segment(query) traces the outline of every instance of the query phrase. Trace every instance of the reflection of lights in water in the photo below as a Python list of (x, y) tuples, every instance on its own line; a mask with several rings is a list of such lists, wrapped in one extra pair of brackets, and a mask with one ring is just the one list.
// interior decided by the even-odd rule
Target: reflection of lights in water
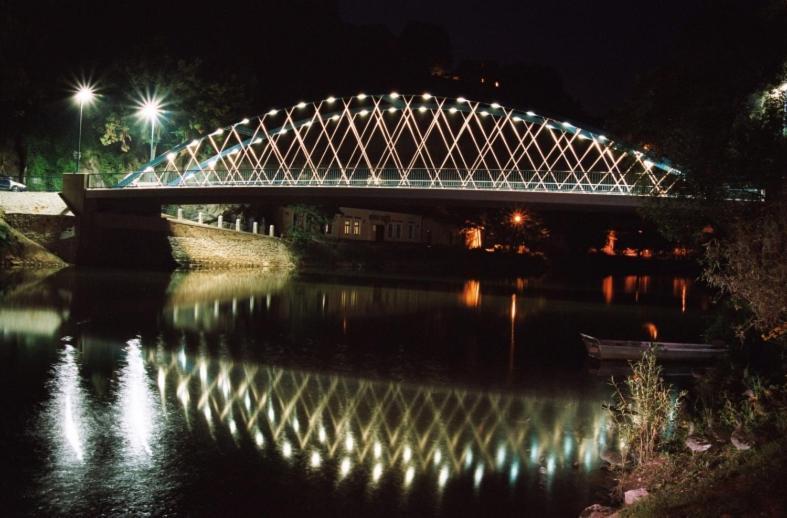
[(77, 459), (81, 462), (84, 458), (84, 451), (80, 435), (81, 407), (80, 402), (83, 397), (79, 386), (78, 375), (78, 369), (75, 359), (75, 349), (70, 345), (66, 345), (61, 364), (56, 367), (56, 380), (59, 391), (58, 398), (63, 400), (62, 407), (62, 428), (64, 437)]
[(122, 412), (122, 427), (132, 454), (138, 455), (144, 453), (148, 455), (152, 453), (150, 445), (150, 441), (153, 430), (153, 407), (141, 350), (141, 343), (139, 339), (132, 339), (127, 342), (127, 362), (120, 375), (120, 397)]
[(206, 382), (207, 378), (207, 366), (203, 360), (200, 365), (200, 380), (204, 383)]
[(613, 277), (609, 275), (603, 278), (602, 285), (602, 291), (604, 298), (605, 304), (610, 304), (613, 300), (614, 296), (614, 292)]
[(179, 354), (181, 365), (181, 366), (184, 370), (186, 367), (186, 355), (184, 350), (182, 348)]
[(465, 306), (471, 308), (479, 307), (481, 298), (480, 289), (480, 282), (476, 280), (470, 280), (465, 282), (461, 298)]
[(161, 366), (158, 371), (158, 387), (160, 391), (163, 400), (165, 394), (166, 386), (166, 373)]
[(439, 477), (438, 482), (440, 487), (444, 486), (448, 478), (449, 474), (449, 470), (447, 466), (443, 466), (439, 473)]
[(585, 451), (584, 458), (584, 463), (586, 470), (590, 470), (592, 465), (592, 456), (591, 451), (589, 448)]
[(320, 466), (321, 462), (321, 458), (320, 454), (316, 451), (314, 451), (311, 456), (310, 459), (310, 465), (315, 468)]
[(518, 462), (514, 462), (511, 466), (509, 474), (509, 480), (511, 483), (515, 482), (518, 477), (519, 471), (519, 464)]
[(342, 476), (346, 476), (349, 473), (352, 466), (351, 460), (347, 457), (346, 457), (341, 461), (340, 468), (340, 472)]
[(475, 487), (479, 486), (482, 480), (484, 472), (484, 469), (482, 464), (478, 464), (474, 472), (474, 474), (473, 478)]
[(658, 337), (658, 330), (657, 326), (653, 323), (652, 322), (648, 322), (643, 325), (643, 326), (647, 331), (651, 340), (655, 341)]
[(415, 475), (415, 469), (411, 466), (409, 466), (405, 472), (404, 485), (409, 486), (413, 480), (413, 479)]
[[(369, 480), (382, 480), (386, 470), (398, 463), (403, 471), (402, 483), (408, 487), (419, 470), (442, 487), (465, 466), (478, 487), (486, 469), (498, 470), (513, 484), (525, 466), (551, 474), (578, 461), (593, 464), (603, 442), (608, 439), (601, 411), (587, 413), (579, 402), (424, 386), (405, 386), (396, 382), (381, 382), (255, 365), (237, 364), (224, 359), (214, 362), (203, 358), (186, 362), (189, 371), (182, 372), (177, 351), (169, 362), (164, 354), (151, 354), (148, 359), (165, 372), (165, 383), (176, 383), (180, 400), (196, 399), (210, 426), (225, 426), (234, 438), (248, 430), (249, 438), (261, 449), (269, 439), (284, 458), (296, 457), (296, 450), (307, 452), (305, 466), (323, 465), (329, 459), (339, 461), (337, 472), (343, 478), (357, 465), (369, 465)], [(560, 432), (578, 426), (591, 431), (589, 436), (577, 437)], [(448, 420), (446, 416), (463, 409), (485, 409), (461, 415), (464, 419)], [(188, 382), (198, 372), (205, 372), (205, 383)], [(277, 405), (283, 422), (275, 424)], [(491, 435), (478, 436), (477, 430), (489, 430)], [(221, 416), (212, 422), (211, 409)], [(418, 415), (418, 420), (395, 417)], [(291, 433), (297, 434), (297, 442), (291, 442)], [(518, 431), (524, 422), (526, 430)]]

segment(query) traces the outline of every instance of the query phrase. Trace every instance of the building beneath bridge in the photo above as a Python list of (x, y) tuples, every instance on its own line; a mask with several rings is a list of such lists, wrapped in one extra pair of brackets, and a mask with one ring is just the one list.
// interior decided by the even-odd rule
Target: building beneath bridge
[[(329, 239), (370, 242), (415, 243), (441, 245), (456, 245), (464, 243), (460, 229), (452, 225), (421, 215), (363, 208), (340, 207), (338, 211), (320, 230)], [(278, 224), (283, 236), (291, 235), (294, 228), (303, 228), (313, 222), (308, 221), (308, 216), (288, 205), (280, 209), (278, 216)]]

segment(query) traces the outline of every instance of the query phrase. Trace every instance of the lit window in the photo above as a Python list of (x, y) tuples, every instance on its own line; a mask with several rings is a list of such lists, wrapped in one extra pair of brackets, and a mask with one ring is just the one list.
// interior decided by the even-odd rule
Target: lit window
[(360, 220), (355, 220), (353, 223), (353, 235), (360, 235)]
[(350, 233), (350, 220), (345, 220), (344, 223), (344, 235), (349, 235)]

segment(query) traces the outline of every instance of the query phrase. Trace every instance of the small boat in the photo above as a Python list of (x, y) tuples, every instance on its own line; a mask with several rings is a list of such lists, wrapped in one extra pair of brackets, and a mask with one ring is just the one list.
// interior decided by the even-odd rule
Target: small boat
[(645, 351), (650, 350), (654, 351), (657, 359), (663, 361), (707, 361), (715, 359), (726, 354), (726, 347), (722, 344), (677, 343), (673, 342), (645, 341), (613, 340), (601, 339), (585, 334), (579, 333), (590, 357), (599, 360), (639, 360)]

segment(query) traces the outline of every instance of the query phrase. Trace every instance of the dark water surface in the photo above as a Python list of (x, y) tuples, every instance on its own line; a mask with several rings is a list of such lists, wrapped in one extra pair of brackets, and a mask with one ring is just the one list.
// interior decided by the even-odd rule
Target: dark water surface
[(608, 395), (605, 374), (585, 361), (579, 331), (610, 337), (643, 337), (645, 323), (654, 323), (663, 339), (697, 340), (703, 330), (707, 300), (690, 278), (629, 276), (583, 279), (538, 279), (435, 281), (286, 276), (261, 273), (219, 273), (133, 274), (66, 270), (50, 276), (28, 274), (4, 279), (0, 303), (0, 393), (2, 400), (2, 497), (5, 514), (131, 514), (368, 516), (409, 515), (479, 516), (542, 515), (572, 516), (604, 495), (600, 452), (616, 446), (601, 405)]

